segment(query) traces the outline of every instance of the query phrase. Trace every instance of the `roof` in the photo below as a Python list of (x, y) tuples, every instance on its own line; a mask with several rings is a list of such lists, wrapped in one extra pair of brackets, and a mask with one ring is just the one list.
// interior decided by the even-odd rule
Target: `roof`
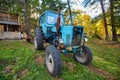
[[(43, 14), (49, 13), (58, 14), (58, 12), (47, 10), (43, 12), (40, 16), (45, 15)], [(60, 15), (64, 16), (61, 12)]]
[(16, 25), (21, 25), (17, 23), (19, 22), (15, 22), (5, 21), (0, 21), (0, 24), (5, 24)]

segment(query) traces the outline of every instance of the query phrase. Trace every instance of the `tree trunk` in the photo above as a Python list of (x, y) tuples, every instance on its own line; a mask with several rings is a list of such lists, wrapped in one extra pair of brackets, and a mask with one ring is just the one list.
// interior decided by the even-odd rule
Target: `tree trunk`
[(26, 4), (26, 0), (23, 0), (23, 4), (24, 14), (24, 18), (26, 30), (27, 38), (27, 42), (30, 38), (30, 36), (29, 25), (28, 21), (27, 16)]
[(69, 0), (67, 0), (69, 11), (71, 23), (73, 25), (72, 15), (70, 5)]
[(113, 0), (110, 0), (110, 7), (111, 19), (112, 32), (112, 41), (118, 41), (117, 34), (116, 33), (116, 29), (114, 19), (113, 6)]
[(103, 2), (104, 1), (100, 0), (101, 7), (103, 15), (104, 26), (105, 30), (106, 38), (104, 39), (108, 40), (109, 38), (108, 30), (107, 25), (105, 12), (103, 4)]

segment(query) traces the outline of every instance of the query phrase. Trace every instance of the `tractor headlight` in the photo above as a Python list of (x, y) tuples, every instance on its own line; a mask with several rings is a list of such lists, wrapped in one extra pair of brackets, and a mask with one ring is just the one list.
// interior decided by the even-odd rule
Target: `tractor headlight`
[(88, 40), (88, 38), (87, 33), (84, 33), (84, 42), (87, 42)]
[(84, 37), (84, 42), (87, 42), (88, 40), (88, 38), (86, 37)]
[(63, 39), (61, 38), (59, 38), (59, 43), (63, 44), (61, 43), (63, 43)]

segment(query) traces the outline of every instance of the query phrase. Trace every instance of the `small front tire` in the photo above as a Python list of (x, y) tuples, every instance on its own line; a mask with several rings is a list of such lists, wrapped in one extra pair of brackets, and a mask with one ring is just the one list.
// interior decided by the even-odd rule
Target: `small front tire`
[(87, 65), (91, 63), (92, 59), (92, 54), (90, 50), (87, 46), (82, 46), (82, 53), (81, 54), (79, 53), (74, 53), (74, 59), (78, 62), (84, 65)]

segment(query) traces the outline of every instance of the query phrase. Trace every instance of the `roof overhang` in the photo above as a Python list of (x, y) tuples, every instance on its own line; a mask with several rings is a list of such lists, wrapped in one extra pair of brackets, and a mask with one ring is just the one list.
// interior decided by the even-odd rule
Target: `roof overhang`
[(14, 22), (4, 21), (0, 21), (0, 24), (4, 24), (13, 25), (21, 25), (17, 23), (19, 22)]

